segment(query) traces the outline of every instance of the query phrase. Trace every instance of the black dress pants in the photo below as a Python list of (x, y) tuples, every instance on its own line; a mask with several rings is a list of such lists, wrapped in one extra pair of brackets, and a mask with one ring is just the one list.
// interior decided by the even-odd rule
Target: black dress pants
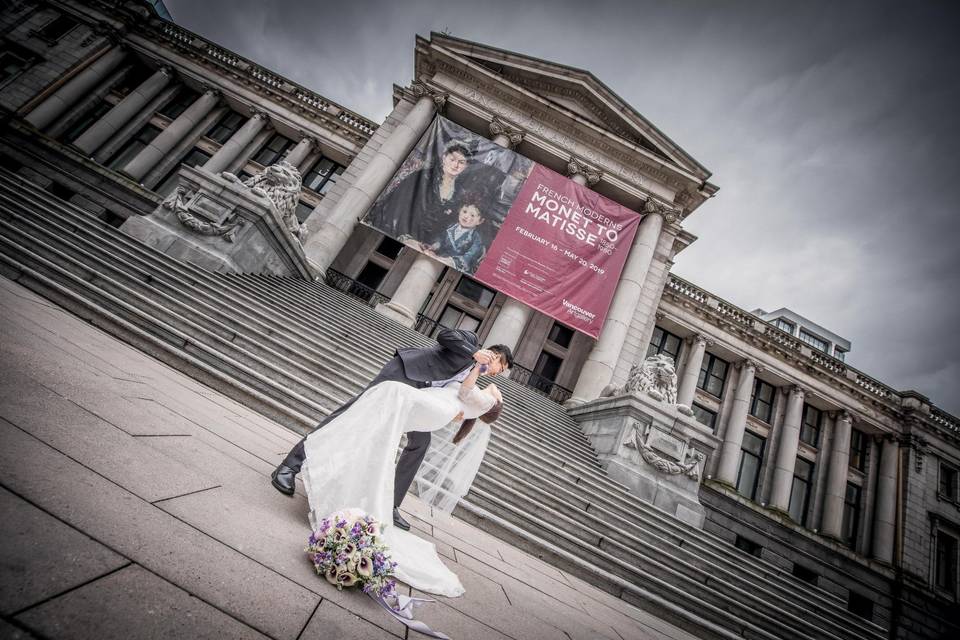
[[(431, 432), (408, 432), (407, 443), (397, 463), (395, 479), (394, 507), (399, 506), (412, 483), (430, 445)], [(395, 356), (381, 370), (365, 389), (332, 412), (315, 427), (314, 431), (321, 428), (348, 409), (366, 390), (384, 381), (397, 381), (416, 388), (426, 387), (427, 383), (412, 380), (406, 377), (400, 358)], [(291, 449), (282, 464), (299, 473), (305, 458), (304, 443), (306, 436)]]

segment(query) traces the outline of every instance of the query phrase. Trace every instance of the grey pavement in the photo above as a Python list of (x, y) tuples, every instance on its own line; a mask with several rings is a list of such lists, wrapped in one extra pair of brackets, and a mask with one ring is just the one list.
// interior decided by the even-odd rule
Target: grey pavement
[[(9, 280), (0, 277), (0, 540), (0, 638), (417, 638), (362, 594), (337, 590), (315, 575), (303, 551), (308, 533), (307, 504), (301, 487), (292, 499), (279, 494), (269, 485), (269, 473), (299, 436), (117, 340)], [(461, 578), (467, 591), (461, 598), (443, 598), (418, 610), (419, 617), (456, 639), (689, 639), (694, 636), (453, 517), (436, 513), (411, 494), (402, 507), (418, 533), (436, 544), (441, 557)]]

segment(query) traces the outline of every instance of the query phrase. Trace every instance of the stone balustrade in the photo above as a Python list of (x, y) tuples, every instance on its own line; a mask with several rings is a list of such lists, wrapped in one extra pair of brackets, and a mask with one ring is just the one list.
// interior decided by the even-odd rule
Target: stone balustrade
[(210, 59), (250, 78), (311, 108), (319, 111), (330, 112), (332, 106), (336, 112), (335, 118), (342, 124), (367, 138), (377, 130), (377, 124), (339, 105), (335, 105), (321, 96), (304, 87), (294, 84), (287, 79), (269, 70), (239, 56), (175, 24), (164, 22), (156, 31), (163, 37), (180, 45), (186, 45), (203, 52)]
[[(892, 409), (899, 409), (902, 401), (901, 392), (851, 367), (843, 361), (813, 349), (793, 336), (764, 321), (758, 316), (718, 298), (707, 291), (677, 276), (671, 274), (664, 290), (664, 295), (673, 297), (683, 304), (693, 304), (728, 323), (732, 323), (748, 330), (759, 338), (760, 336), (777, 345), (781, 350), (789, 352), (792, 358), (809, 363), (814, 370), (818, 370), (829, 376), (841, 378), (843, 382), (853, 385), (876, 400), (892, 404)], [(955, 436), (960, 435), (960, 420), (933, 406), (930, 422)]]

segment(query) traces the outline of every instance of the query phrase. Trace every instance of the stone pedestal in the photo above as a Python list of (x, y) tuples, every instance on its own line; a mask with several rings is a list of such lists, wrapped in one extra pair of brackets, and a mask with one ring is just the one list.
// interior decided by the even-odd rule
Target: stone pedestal
[(262, 190), (255, 191), (241, 183), (194, 167), (183, 166), (180, 170), (178, 188), (149, 216), (130, 216), (121, 227), (122, 231), (175, 258), (212, 271), (231, 273), (256, 273), (300, 277), (310, 281), (314, 278), (300, 243), (288, 229), (279, 211)]
[(657, 400), (642, 391), (614, 397), (599, 398), (570, 409), (569, 413), (580, 425), (589, 438), (609, 476), (628, 487), (633, 494), (693, 526), (702, 528), (706, 512), (698, 499), (705, 463), (717, 448), (719, 440), (707, 428), (692, 418), (678, 412), (676, 406)]

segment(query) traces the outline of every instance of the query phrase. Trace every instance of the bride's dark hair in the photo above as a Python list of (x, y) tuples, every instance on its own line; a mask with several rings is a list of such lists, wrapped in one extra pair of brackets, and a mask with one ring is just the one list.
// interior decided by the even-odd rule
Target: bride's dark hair
[(453, 444), (459, 444), (471, 431), (476, 421), (479, 420), (490, 425), (497, 420), (500, 415), (502, 408), (502, 402), (497, 401), (491, 409), (478, 418), (473, 418), (464, 420), (460, 428), (453, 439)]

